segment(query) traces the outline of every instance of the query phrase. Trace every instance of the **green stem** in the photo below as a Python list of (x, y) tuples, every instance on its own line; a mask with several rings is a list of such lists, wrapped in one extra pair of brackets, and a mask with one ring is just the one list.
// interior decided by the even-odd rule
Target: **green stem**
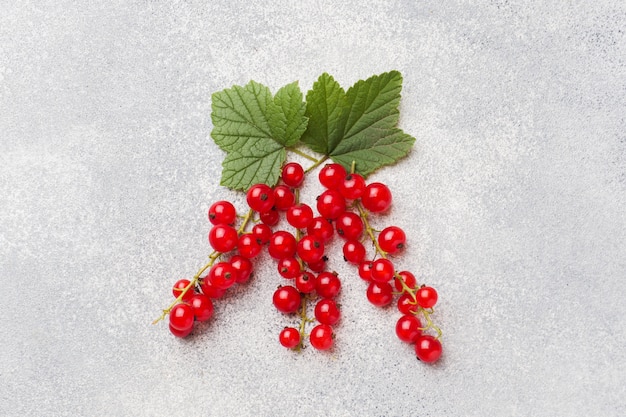
[(288, 148), (288, 150), (311, 161), (314, 162), (318, 162), (318, 159), (310, 155), (303, 152), (296, 148)]
[(305, 173), (308, 173), (316, 168), (330, 158), (326, 155), (320, 159), (315, 162), (312, 166), (305, 170)]

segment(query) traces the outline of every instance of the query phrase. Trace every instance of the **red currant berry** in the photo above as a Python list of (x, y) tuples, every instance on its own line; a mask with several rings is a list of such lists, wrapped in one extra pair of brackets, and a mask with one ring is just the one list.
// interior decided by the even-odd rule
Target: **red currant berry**
[(416, 355), (420, 360), (424, 362), (431, 363), (437, 361), (440, 357), (442, 353), (442, 347), (441, 343), (437, 339), (432, 336), (428, 335), (423, 335), (418, 338), (415, 345), (415, 349)]
[(318, 177), (321, 184), (328, 189), (338, 189), (340, 185), (344, 180), (346, 176), (346, 171), (344, 167), (340, 165), (335, 163), (331, 163), (324, 166), (320, 171)]
[(287, 348), (292, 349), (296, 347), (300, 344), (300, 334), (298, 330), (294, 328), (290, 327), (285, 327), (281, 332), (279, 336), (279, 341), (281, 345)]
[(327, 299), (323, 299), (318, 301), (315, 308), (315, 317), (318, 322), (332, 326), (338, 322), (341, 316), (340, 310), (334, 300)]
[(201, 287), (202, 293), (212, 299), (219, 299), (224, 295), (226, 290), (218, 288), (212, 285), (211, 284), (207, 275), (201, 282)]
[(237, 276), (237, 272), (230, 263), (226, 262), (219, 262), (212, 266), (207, 277), (211, 285), (220, 289), (226, 290), (235, 284)]
[(300, 258), (305, 262), (309, 263), (314, 263), (320, 260), (324, 255), (324, 245), (322, 241), (312, 236), (307, 235), (302, 238), (298, 243), (297, 248), (297, 253)]
[(312, 271), (316, 272), (320, 272), (324, 271), (326, 267), (326, 263), (328, 259), (325, 255), (319, 261), (310, 263), (307, 263), (308, 268)]
[(282, 185), (278, 185), (273, 189), (274, 197), (274, 207), (278, 210), (286, 210), (293, 206), (296, 200), (294, 194), (289, 187)]
[(253, 267), (250, 259), (240, 255), (233, 255), (229, 261), (236, 273), (236, 282), (241, 284), (247, 282), (251, 276)]
[(371, 282), (368, 287), (367, 292), (367, 297), (370, 302), (371, 303), (376, 306), (381, 307), (385, 306), (391, 303), (393, 299), (393, 290), (390, 284), (386, 282)]
[(379, 282), (387, 282), (391, 280), (394, 276), (394, 268), (393, 263), (389, 260), (384, 258), (380, 258), (372, 262), (371, 275), (372, 281)]
[(281, 176), (284, 183), (289, 186), (297, 188), (301, 185), (304, 179), (304, 169), (300, 164), (295, 162), (291, 162), (284, 165)]
[(269, 211), (259, 213), (259, 217), (262, 223), (268, 226), (274, 226), (278, 223), (280, 219), (278, 211), (274, 209), (267, 210)]
[(271, 257), (275, 259), (281, 259), (291, 257), (295, 255), (297, 244), (295, 237), (290, 233), (286, 231), (277, 231), (271, 236), (269, 245), (268, 247), (268, 251)]
[(418, 306), (414, 301), (412, 296), (408, 293), (404, 293), (398, 298), (397, 305), (398, 310), (402, 313), (407, 315), (410, 314), (416, 314), (419, 310)]
[(257, 256), (261, 252), (262, 248), (252, 233), (248, 233), (240, 235), (237, 247), (239, 254), (247, 258), (253, 258)]
[(416, 300), (420, 307), (425, 308), (430, 308), (434, 307), (438, 300), (438, 296), (437, 292), (433, 287), (423, 286), (417, 290), (416, 295)]
[(350, 240), (344, 243), (343, 250), (343, 254), (346, 261), (356, 265), (360, 264), (364, 260), (366, 253), (365, 248), (362, 243), (356, 240)]
[(316, 237), (320, 239), (326, 244), (332, 238), (334, 231), (332, 224), (330, 221), (320, 216), (313, 218), (311, 222), (307, 228), (307, 234)]
[(177, 337), (182, 338), (183, 338), (189, 335), (193, 330), (193, 326), (185, 330), (180, 331), (182, 330), (175, 329), (170, 323), (169, 325), (169, 329), (172, 334)]
[[(173, 287), (172, 292), (175, 298), (178, 298), (183, 291), (190, 283), (190, 281), (186, 279), (180, 279), (175, 283)], [(184, 301), (188, 301), (193, 297), (194, 293), (194, 289), (190, 288), (185, 294), (182, 299)]]
[(228, 252), (234, 249), (237, 245), (238, 239), (238, 235), (236, 230), (232, 227), (224, 224), (220, 224), (212, 227), (209, 234), (209, 242), (212, 248), (219, 252), (224, 253)]
[(346, 175), (344, 181), (340, 183), (339, 188), (340, 193), (348, 200), (353, 200), (357, 199), (361, 197), (365, 189), (366, 185), (364, 178), (361, 175), (354, 173)]
[(387, 253), (394, 254), (398, 252), (404, 248), (406, 243), (406, 236), (404, 232), (401, 228), (394, 226), (390, 226), (382, 230), (378, 236), (378, 242), (381, 249)]
[(317, 199), (317, 210), (323, 218), (330, 219), (334, 219), (338, 218), (341, 214), (345, 212), (346, 208), (346, 204), (345, 200), (342, 195), (338, 192), (333, 190), (325, 190)]
[(391, 192), (387, 186), (381, 183), (375, 182), (377, 183), (372, 183), (367, 186), (361, 198), (361, 202), (366, 209), (371, 212), (378, 213), (386, 211), (390, 207), (392, 200), (392, 196)]
[(195, 317), (196, 321), (205, 321), (211, 318), (214, 310), (213, 305), (209, 297), (203, 294), (195, 294), (190, 301), (190, 304), (193, 310)]
[(280, 286), (275, 292), (273, 296), (273, 303), (278, 310), (282, 312), (287, 314), (296, 312), (299, 308), (301, 303), (301, 296), (295, 287), (291, 286)]
[(399, 278), (394, 276), (394, 284), (397, 291), (404, 291), (404, 289), (401, 280), (405, 283), (407, 287), (411, 289), (415, 288), (416, 284), (416, 278), (411, 272), (407, 271), (400, 271), (398, 274)]
[(184, 331), (192, 328), (194, 321), (194, 314), (193, 310), (191, 306), (187, 304), (176, 304), (171, 310), (169, 314), (169, 320), (170, 326), (179, 331)]
[(252, 229), (252, 233), (255, 237), (258, 243), (262, 245), (269, 243), (270, 238), (272, 234), (271, 228), (267, 225), (263, 223), (255, 225)]
[(414, 343), (421, 334), (421, 324), (419, 320), (416, 316), (412, 315), (404, 315), (397, 320), (396, 329), (396, 334), (400, 340), (409, 343)]
[(247, 202), (250, 208), (260, 213), (268, 211), (274, 206), (274, 196), (273, 191), (268, 185), (264, 184), (256, 184), (251, 187), (248, 191), (246, 196)]
[(352, 212), (345, 212), (336, 219), (335, 225), (337, 232), (340, 236), (347, 240), (358, 240), (361, 236), (363, 232), (364, 226), (363, 222), (360, 217), (360, 216)]
[(316, 278), (314, 274), (310, 272), (306, 271), (301, 273), (295, 278), (295, 283), (297, 290), (304, 294), (308, 294), (312, 292), (316, 289)]
[(327, 272), (323, 272), (318, 275), (316, 285), (316, 291), (318, 295), (322, 297), (331, 299), (336, 297), (339, 293), (341, 288), (341, 282), (339, 278), (335, 273)]
[(301, 271), (301, 267), (297, 259), (293, 257), (286, 257), (288, 258), (283, 258), (279, 260), (277, 265), (279, 274), (283, 277), (287, 279), (292, 279), (298, 276)]
[(286, 216), (288, 223), (295, 228), (300, 229), (306, 228), (312, 222), (313, 218), (313, 211), (311, 207), (306, 204), (300, 204), (290, 207), (287, 212)]
[(368, 282), (372, 280), (371, 275), (371, 273), (372, 261), (364, 260), (359, 264), (358, 273), (360, 278)]
[(319, 324), (313, 328), (310, 334), (310, 342), (313, 347), (318, 350), (326, 350), (330, 349), (333, 345), (334, 338), (332, 329), (329, 325), (323, 324)]
[(214, 225), (222, 224), (231, 225), (235, 224), (236, 216), (236, 210), (232, 203), (223, 200), (215, 203), (209, 208), (208, 215), (209, 221)]

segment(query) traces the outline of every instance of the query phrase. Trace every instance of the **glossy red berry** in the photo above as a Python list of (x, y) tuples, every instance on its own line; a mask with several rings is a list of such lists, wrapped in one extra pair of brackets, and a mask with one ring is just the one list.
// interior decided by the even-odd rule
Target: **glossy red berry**
[(201, 280), (201, 287), (202, 293), (212, 299), (219, 299), (224, 295), (226, 290), (218, 288), (210, 284), (208, 276)]
[(232, 203), (222, 200), (215, 203), (209, 208), (208, 213), (208, 217), (210, 222), (214, 225), (222, 224), (231, 225), (235, 224), (236, 216), (236, 210)]
[(442, 353), (442, 346), (439, 340), (429, 335), (422, 335), (416, 340), (415, 347), (416, 356), (423, 362), (431, 363), (437, 361), (440, 357)]
[(371, 272), (372, 262), (373, 261), (365, 260), (359, 264), (358, 271), (359, 277), (364, 280), (368, 282), (372, 280), (371, 276)]
[(274, 206), (277, 210), (281, 210), (283, 211), (288, 209), (295, 204), (296, 199), (294, 194), (289, 187), (282, 185), (278, 185), (273, 189), (274, 197)]
[[(178, 298), (183, 291), (190, 283), (190, 281), (186, 279), (180, 279), (173, 285), (172, 292), (175, 298)], [(188, 301), (193, 297), (194, 293), (194, 288), (189, 288), (185, 294), (182, 299), (184, 301)]]
[(239, 255), (233, 255), (229, 261), (236, 273), (236, 282), (241, 284), (247, 282), (250, 278), (252, 273), (253, 267), (252, 263), (249, 258)]
[(320, 216), (318, 217), (314, 217), (307, 227), (307, 234), (316, 237), (320, 239), (325, 243), (331, 240), (333, 235), (334, 231), (331, 221), (330, 221)]
[(434, 307), (438, 299), (438, 295), (436, 290), (431, 287), (425, 286), (418, 289), (416, 295), (417, 303), (423, 308), (430, 308)]
[(339, 278), (335, 273), (327, 272), (323, 272), (318, 275), (316, 285), (316, 291), (318, 295), (322, 297), (331, 299), (336, 297), (339, 293), (341, 289), (341, 282)]
[(343, 213), (336, 219), (335, 224), (336, 229), (338, 234), (342, 237), (347, 240), (358, 240), (361, 236), (364, 229), (364, 225), (362, 220), (358, 214), (349, 211)]
[(195, 294), (191, 299), (189, 303), (193, 310), (195, 317), (196, 321), (205, 321), (211, 318), (213, 314), (214, 310), (213, 304), (209, 297), (203, 294)]
[(217, 251), (223, 253), (229, 252), (234, 249), (237, 245), (238, 239), (238, 235), (236, 230), (232, 227), (224, 224), (220, 224), (212, 227), (209, 233), (209, 242), (212, 248)]
[(405, 247), (406, 241), (406, 236), (403, 230), (396, 226), (387, 227), (380, 232), (378, 236), (378, 242), (381, 249), (387, 253), (394, 254), (400, 251)]
[(341, 316), (340, 310), (334, 300), (328, 299), (323, 299), (318, 301), (315, 307), (315, 317), (318, 322), (332, 326), (338, 322)]
[(363, 195), (366, 185), (364, 178), (361, 175), (354, 173), (347, 175), (344, 180), (339, 186), (339, 190), (344, 197), (349, 200), (354, 200), (359, 198)]
[(310, 335), (310, 342), (313, 347), (318, 350), (326, 350), (330, 349), (333, 345), (333, 340), (334, 340), (332, 327), (328, 325), (324, 324), (319, 324), (312, 329)]
[(274, 226), (279, 223), (280, 218), (279, 214), (277, 210), (273, 208), (269, 210), (264, 212), (259, 213), (259, 217), (262, 223), (268, 226)]
[(273, 303), (278, 310), (282, 312), (287, 314), (296, 312), (299, 309), (301, 301), (301, 296), (295, 287), (291, 286), (281, 286), (274, 292), (273, 299)]
[(348, 240), (343, 246), (343, 254), (346, 261), (356, 265), (358, 265), (365, 259), (366, 253), (365, 248), (362, 243), (356, 240)]
[(314, 274), (307, 271), (299, 273), (295, 280), (295, 284), (298, 291), (305, 294), (308, 294), (312, 292), (316, 289), (316, 278)]
[(413, 297), (407, 293), (403, 293), (398, 299), (397, 303), (397, 307), (400, 312), (404, 314), (416, 314), (419, 309), (418, 305), (414, 302)]
[(397, 291), (404, 291), (403, 285), (400, 280), (401, 280), (405, 283), (407, 287), (411, 289), (415, 288), (416, 284), (416, 278), (411, 272), (407, 271), (400, 271), (394, 278), (394, 284)]
[(288, 258), (283, 258), (278, 261), (277, 266), (279, 274), (283, 277), (287, 279), (292, 279), (298, 276), (301, 271), (301, 267), (297, 259), (293, 257), (286, 257)]
[(263, 223), (259, 223), (254, 226), (251, 231), (254, 236), (259, 244), (264, 245), (268, 243), (272, 234), (271, 228), (267, 225)]
[(396, 326), (396, 334), (399, 339), (405, 342), (410, 343), (414, 343), (421, 334), (421, 324), (418, 318), (414, 315), (404, 315), (398, 319)]
[(392, 196), (391, 192), (387, 186), (381, 183), (376, 182), (368, 185), (361, 197), (361, 201), (363, 205), (368, 211), (376, 213), (384, 212), (391, 206), (392, 200)]
[(330, 219), (334, 219), (338, 218), (341, 214), (345, 212), (346, 208), (346, 204), (345, 200), (341, 194), (337, 191), (333, 190), (325, 190), (317, 199), (317, 210), (323, 218)]
[(392, 302), (393, 298), (393, 290), (391, 286), (388, 282), (371, 282), (368, 287), (367, 292), (367, 297), (370, 302), (371, 303), (376, 306), (381, 307), (388, 305)]
[(226, 290), (236, 283), (237, 272), (229, 262), (218, 262), (212, 266), (207, 277), (211, 285), (220, 289)]
[(320, 171), (318, 177), (321, 184), (328, 189), (337, 190), (346, 177), (346, 171), (344, 167), (340, 165), (335, 163), (331, 163), (324, 166)]
[(290, 233), (286, 231), (277, 231), (271, 236), (270, 241), (268, 248), (268, 251), (271, 257), (275, 259), (281, 259), (294, 256), (296, 252), (297, 242), (294, 236)]
[(175, 329), (170, 323), (169, 325), (169, 329), (172, 334), (177, 337), (182, 338), (183, 338), (189, 335), (193, 330), (193, 326), (185, 330), (180, 331), (182, 330)]
[(264, 184), (256, 184), (251, 187), (248, 191), (246, 197), (247, 202), (250, 208), (260, 213), (265, 212), (271, 209), (274, 205), (274, 196), (273, 191), (268, 185)]
[(319, 261), (315, 262), (311, 262), (307, 263), (307, 266), (311, 271), (316, 272), (321, 272), (325, 270), (326, 268), (326, 263), (328, 259), (325, 255)]
[(240, 255), (250, 259), (256, 257), (261, 252), (262, 248), (252, 233), (247, 233), (240, 235), (238, 243), (237, 248)]
[(171, 310), (169, 314), (169, 322), (170, 326), (177, 330), (182, 331), (188, 330), (193, 327), (194, 320), (195, 318), (193, 310), (191, 306), (187, 304), (176, 304)]
[(297, 253), (300, 258), (305, 262), (310, 263), (314, 263), (320, 260), (324, 255), (324, 250), (325, 250), (323, 242), (319, 239), (315, 237), (307, 235), (300, 239), (297, 245)]
[(291, 206), (287, 211), (286, 218), (289, 224), (295, 228), (299, 229), (303, 229), (307, 228), (312, 221), (314, 216), (312, 208), (306, 204), (301, 203), (296, 205)]
[(299, 163), (291, 162), (284, 165), (281, 177), (283, 182), (288, 186), (296, 188), (300, 186), (303, 182), (305, 173), (303, 167)]
[(395, 270), (393, 264), (390, 260), (384, 258), (380, 258), (372, 262), (371, 273), (371, 277), (373, 281), (378, 282), (387, 282), (391, 280), (394, 276)]
[(281, 332), (279, 336), (279, 341), (281, 345), (287, 348), (292, 349), (296, 347), (300, 344), (300, 334), (298, 330), (292, 327), (285, 327)]

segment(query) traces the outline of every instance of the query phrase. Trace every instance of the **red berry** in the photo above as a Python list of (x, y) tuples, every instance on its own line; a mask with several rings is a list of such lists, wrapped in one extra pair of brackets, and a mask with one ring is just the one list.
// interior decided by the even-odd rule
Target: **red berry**
[(400, 312), (404, 314), (416, 314), (419, 309), (418, 305), (414, 303), (413, 297), (407, 293), (403, 293), (398, 299), (397, 303), (397, 307)]
[(232, 227), (224, 224), (220, 224), (212, 227), (209, 233), (209, 242), (212, 247), (217, 251), (223, 253), (229, 252), (234, 249), (237, 245), (238, 239), (238, 235), (236, 230)]
[(323, 242), (319, 239), (312, 236), (307, 235), (302, 238), (298, 243), (297, 248), (297, 253), (300, 258), (305, 262), (309, 263), (314, 263), (320, 260), (324, 255), (324, 250), (325, 250)]
[(352, 212), (345, 212), (339, 216), (335, 222), (335, 227), (338, 234), (342, 237), (347, 240), (358, 240), (361, 236), (363, 232), (364, 226), (363, 222), (359, 215)]
[(440, 357), (442, 352), (442, 348), (441, 343), (437, 339), (432, 336), (428, 335), (423, 335), (417, 338), (415, 345), (415, 349), (416, 355), (420, 360), (424, 362), (431, 363), (437, 361)]
[(326, 263), (328, 259), (325, 255), (319, 260), (320, 261), (307, 263), (308, 268), (312, 271), (316, 272), (320, 272), (324, 271), (326, 267)]
[(218, 288), (212, 285), (211, 284), (207, 276), (201, 281), (201, 285), (202, 293), (212, 299), (219, 299), (224, 295), (226, 290)]
[(258, 243), (262, 245), (269, 243), (270, 238), (272, 233), (271, 228), (267, 225), (263, 223), (260, 223), (255, 225), (252, 229), (252, 233), (255, 237)]
[(358, 273), (360, 278), (366, 281), (372, 281), (371, 274), (372, 261), (364, 260), (359, 264)]
[(361, 198), (361, 201), (363, 205), (368, 211), (376, 213), (383, 212), (390, 207), (392, 200), (392, 195), (389, 189), (386, 185), (376, 182), (377, 183), (372, 183), (367, 186)]
[(324, 324), (319, 324), (312, 329), (310, 335), (310, 340), (311, 344), (315, 349), (320, 350), (326, 350), (330, 349), (333, 345), (333, 332), (332, 328), (328, 325)]
[(324, 166), (320, 171), (318, 177), (321, 184), (325, 187), (329, 189), (338, 189), (340, 185), (344, 180), (346, 176), (346, 171), (344, 167), (340, 165), (335, 163), (331, 163)]
[[(183, 291), (190, 283), (190, 281), (186, 279), (180, 279), (175, 283), (173, 287), (172, 292), (175, 298), (178, 298)], [(191, 299), (193, 297), (194, 293), (194, 288), (189, 288), (185, 294), (182, 299), (183, 301), (187, 301)]]
[(194, 314), (193, 310), (191, 306), (187, 304), (176, 304), (171, 310), (169, 314), (169, 320), (170, 326), (176, 330), (185, 331), (193, 327), (194, 319)]
[(397, 320), (396, 329), (396, 334), (400, 340), (409, 343), (415, 342), (417, 338), (421, 335), (421, 324), (419, 320), (416, 316), (412, 315), (404, 315)]
[(278, 310), (282, 312), (287, 314), (296, 312), (299, 309), (301, 301), (301, 296), (294, 286), (280, 286), (275, 292), (273, 296), (273, 303)]
[(390, 284), (386, 282), (371, 282), (368, 287), (367, 292), (367, 297), (370, 302), (371, 303), (376, 306), (381, 307), (385, 306), (391, 303), (393, 299), (393, 290)]
[(259, 213), (259, 217), (263, 224), (267, 225), (268, 226), (273, 226), (279, 223), (280, 217), (278, 211), (273, 208), (269, 210), (264, 212)]
[(350, 240), (344, 243), (343, 250), (344, 259), (348, 262), (358, 265), (365, 259), (366, 251), (362, 243), (356, 240)]
[(297, 259), (293, 257), (286, 257), (288, 258), (283, 258), (278, 261), (277, 265), (279, 274), (283, 277), (287, 279), (292, 279), (299, 275), (301, 271), (301, 267)]
[(222, 224), (231, 225), (235, 224), (236, 216), (236, 210), (232, 203), (223, 200), (215, 203), (209, 208), (208, 213), (208, 217), (210, 222), (214, 225)]
[(237, 247), (239, 254), (245, 257), (250, 259), (256, 257), (260, 253), (262, 248), (255, 238), (252, 233), (248, 233), (240, 235)]
[(288, 186), (297, 188), (301, 185), (304, 179), (304, 172), (303, 168), (300, 164), (295, 162), (291, 162), (284, 165), (282, 172), (282, 181)]
[(182, 330), (175, 329), (170, 323), (169, 325), (169, 329), (172, 334), (177, 337), (182, 338), (183, 338), (189, 335), (193, 330), (193, 326), (185, 330), (180, 331)]
[(246, 198), (248, 204), (250, 208), (260, 213), (268, 211), (274, 206), (274, 196), (273, 191), (268, 185), (264, 184), (255, 184), (248, 190)]
[(361, 197), (365, 189), (366, 185), (364, 178), (361, 175), (354, 173), (346, 175), (344, 181), (340, 183), (339, 188), (340, 193), (348, 200), (353, 200), (357, 199)]
[(211, 285), (220, 289), (226, 290), (235, 284), (237, 276), (237, 272), (230, 263), (226, 262), (219, 262), (212, 266), (207, 277)]
[(313, 218), (313, 211), (311, 207), (306, 204), (300, 204), (291, 206), (286, 213), (286, 217), (289, 224), (295, 228), (300, 229), (304, 229), (312, 222)]
[(323, 272), (318, 275), (316, 285), (316, 291), (318, 295), (324, 298), (335, 298), (339, 294), (341, 287), (341, 281), (335, 273), (327, 272)]
[(328, 299), (323, 299), (318, 301), (315, 308), (315, 317), (318, 322), (332, 326), (338, 322), (341, 316), (340, 310), (334, 300)]
[(292, 349), (300, 344), (300, 334), (298, 330), (294, 328), (290, 327), (285, 327), (281, 332), (279, 336), (279, 341), (281, 345), (287, 348)]
[(380, 232), (378, 236), (378, 242), (381, 249), (386, 252), (392, 254), (396, 253), (404, 248), (406, 243), (406, 236), (404, 232), (401, 228), (395, 226), (387, 227)]
[(384, 258), (380, 258), (372, 262), (371, 275), (372, 281), (379, 282), (387, 282), (391, 280), (394, 276), (394, 268), (393, 263), (389, 260)]
[(233, 255), (229, 261), (236, 273), (236, 282), (241, 284), (247, 282), (251, 276), (253, 267), (250, 259), (240, 255)]
[(334, 231), (332, 224), (330, 221), (320, 216), (313, 218), (311, 222), (307, 228), (307, 234), (314, 236), (320, 239), (326, 244), (332, 238)]
[(294, 256), (296, 251), (297, 242), (294, 236), (290, 233), (286, 231), (277, 231), (271, 236), (270, 241), (268, 248), (268, 251), (271, 257), (275, 259), (281, 259)]
[(190, 301), (190, 304), (193, 310), (195, 317), (196, 321), (205, 321), (211, 318), (214, 310), (213, 305), (209, 297), (203, 294), (195, 294)]
[(345, 212), (346, 208), (346, 204), (345, 200), (342, 195), (338, 192), (333, 190), (325, 190), (317, 199), (317, 210), (323, 218), (330, 219), (334, 219), (338, 218), (341, 214)]
[(438, 297), (437, 291), (433, 287), (423, 286), (417, 290), (416, 295), (417, 303), (423, 308), (432, 308), (437, 303)]
[(286, 210), (293, 206), (296, 200), (294, 194), (289, 187), (282, 185), (278, 185), (273, 189), (274, 197), (274, 207), (278, 210)]
[(295, 280), (296, 289), (302, 293), (307, 294), (313, 292), (316, 288), (316, 278), (314, 274), (308, 271), (304, 271), (299, 274)]
[(411, 289), (415, 288), (416, 284), (416, 278), (411, 272), (407, 271), (400, 271), (394, 278), (394, 284), (397, 291), (404, 291), (404, 289), (400, 280), (401, 280), (405, 283), (407, 287)]

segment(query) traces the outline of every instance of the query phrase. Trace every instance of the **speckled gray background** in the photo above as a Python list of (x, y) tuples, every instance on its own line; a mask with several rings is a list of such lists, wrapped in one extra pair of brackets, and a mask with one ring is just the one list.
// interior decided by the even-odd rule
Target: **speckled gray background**
[[(0, 330), (0, 416), (286, 416), (291, 415), (366, 416), (626, 416), (626, 120), (626, 7), (622, 1), (407, 1), (291, 2), (198, 1), (76, 2), (58, 0), (37, 2), (2, 1), (0, 17)], [(208, 254), (206, 210), (211, 201), (227, 197), (243, 208), (242, 197), (217, 186), (222, 154), (210, 140), (210, 93), (254, 79), (275, 89), (296, 79), (306, 91), (321, 72), (330, 72), (346, 87), (359, 79), (392, 69), (404, 74), (400, 127), (418, 138), (413, 153), (398, 165), (380, 171), (372, 178), (390, 183), (397, 202), (390, 214), (377, 220), (377, 225), (398, 224), (407, 230), (411, 243), (399, 263), (439, 289), (441, 300), (435, 318), (444, 330), (445, 356), (436, 367), (417, 363), (409, 346), (394, 340), (394, 309), (379, 310), (365, 302), (364, 285), (335, 253), (331, 264), (344, 278), (343, 319), (333, 353), (285, 351), (276, 341), (278, 331), (291, 321), (274, 310), (270, 294), (280, 281), (268, 256), (259, 259), (257, 280), (218, 303), (215, 319), (184, 342), (171, 336), (164, 325), (149, 325), (168, 302), (171, 282), (194, 273)], [(304, 198), (312, 200), (318, 189), (309, 183)]]

